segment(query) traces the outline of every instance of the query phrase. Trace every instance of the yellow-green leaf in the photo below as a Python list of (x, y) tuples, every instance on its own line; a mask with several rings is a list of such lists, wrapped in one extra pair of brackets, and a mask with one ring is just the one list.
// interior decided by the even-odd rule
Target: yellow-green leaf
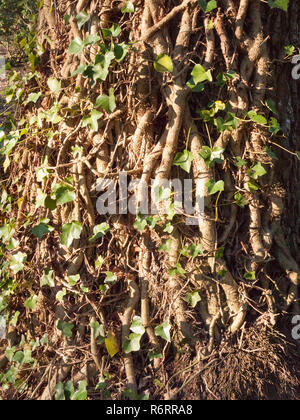
[(160, 54), (156, 59), (154, 63), (154, 67), (156, 71), (161, 72), (173, 72), (174, 68), (173, 63), (171, 59), (168, 55), (164, 54)]
[(119, 345), (116, 336), (111, 332), (109, 332), (107, 337), (105, 339), (105, 345), (108, 352), (111, 357), (112, 357), (119, 352)]

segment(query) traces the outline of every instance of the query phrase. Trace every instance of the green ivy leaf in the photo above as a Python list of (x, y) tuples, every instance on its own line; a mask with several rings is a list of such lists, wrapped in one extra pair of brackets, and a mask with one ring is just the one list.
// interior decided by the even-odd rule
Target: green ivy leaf
[(98, 111), (95, 109), (93, 109), (90, 114), (91, 115), (85, 116), (82, 119), (83, 127), (89, 126), (93, 131), (98, 131), (98, 121), (103, 115), (103, 113)]
[(253, 180), (250, 180), (248, 183), (248, 187), (251, 192), (254, 192), (258, 190), (259, 189), (259, 185)]
[(250, 203), (249, 202), (249, 201), (239, 192), (234, 195), (235, 203), (242, 208), (243, 208)]
[(72, 275), (67, 277), (68, 281), (68, 282), (72, 287), (76, 285), (80, 279), (80, 274), (75, 274), (77, 275)]
[(110, 113), (114, 111), (116, 108), (116, 103), (114, 94), (114, 90), (112, 87), (109, 91), (109, 95), (101, 95), (96, 99), (95, 108), (101, 107), (105, 110)]
[(250, 271), (252, 272), (247, 272), (244, 274), (244, 278), (248, 280), (255, 280), (256, 278), (256, 276), (255, 271)]
[(254, 122), (262, 125), (266, 125), (267, 123), (267, 119), (263, 116), (258, 114), (254, 111), (249, 111), (247, 114), (247, 115), (250, 119), (250, 120)]
[(106, 272), (106, 277), (104, 281), (105, 284), (109, 284), (114, 285), (117, 281), (118, 279), (116, 275), (112, 272)]
[(123, 351), (127, 354), (135, 351), (139, 351), (140, 349), (140, 342), (142, 335), (135, 333), (131, 333), (128, 340), (125, 340), (125, 341), (122, 347)]
[(44, 203), (45, 207), (52, 211), (56, 209), (57, 205), (57, 204), (56, 200), (51, 198), (50, 196), (46, 196), (45, 201), (44, 199)]
[(19, 252), (18, 253), (13, 255), (10, 262), (10, 269), (16, 274), (24, 269), (24, 265), (25, 260), (26, 262), (27, 256), (25, 253)]
[(148, 355), (150, 361), (151, 361), (157, 358), (162, 358), (163, 356), (161, 352), (160, 352), (152, 351), (154, 352), (149, 352)]
[(102, 31), (104, 37), (116, 37), (120, 35), (121, 31), (121, 27), (117, 24), (113, 24), (110, 29), (106, 28), (103, 28)]
[(26, 101), (24, 101), (24, 105), (26, 105), (31, 102), (36, 103), (41, 96), (43, 94), (40, 92), (36, 93), (33, 93), (29, 94), (29, 95)]
[(70, 247), (74, 239), (79, 239), (82, 231), (82, 226), (79, 222), (75, 221), (71, 221), (73, 222), (63, 225), (62, 230), (62, 234), (60, 238), (62, 244), (68, 247)]
[(57, 324), (57, 328), (61, 331), (62, 331), (63, 336), (70, 338), (72, 337), (72, 329), (74, 328), (74, 324), (63, 322), (65, 321), (59, 320)]
[(212, 77), (211, 72), (210, 70), (206, 71), (202, 65), (198, 64), (196, 64), (193, 69), (191, 73), (191, 74), (196, 85), (205, 81), (209, 81), (211, 82), (213, 81)]
[(38, 296), (34, 294), (32, 295), (25, 301), (24, 306), (28, 309), (33, 311), (35, 310), (38, 297)]
[(275, 160), (278, 160), (278, 158), (276, 154), (267, 146), (265, 148), (266, 152), (268, 155), (270, 157)]
[(171, 58), (167, 55), (165, 54), (161, 54), (157, 56), (154, 62), (154, 69), (158, 72), (163, 72), (161, 73), (168, 72), (172, 73), (174, 69), (173, 63)]
[(65, 394), (64, 391), (64, 386), (62, 382), (58, 382), (55, 387), (55, 400), (57, 401), (66, 400)]
[(155, 328), (155, 335), (160, 337), (167, 341), (167, 342), (171, 342), (170, 332), (171, 328), (170, 324), (164, 323)]
[(171, 249), (172, 244), (172, 240), (170, 239), (165, 242), (161, 244), (158, 250), (162, 252), (167, 252), (169, 253)]
[(72, 187), (67, 186), (63, 186), (59, 188), (58, 188), (55, 193), (57, 206), (58, 205), (62, 205), (73, 201), (76, 199), (76, 195), (75, 192)]
[[(32, 229), (32, 234), (40, 239), (46, 234), (52, 232), (54, 229), (55, 228), (51, 226), (46, 223), (42, 222), (42, 220), (41, 220), (39, 225), (38, 225), (33, 228)], [(48, 218), (47, 220), (49, 220)]]
[(64, 297), (67, 293), (67, 292), (66, 288), (63, 288), (63, 289), (57, 292), (56, 295), (56, 300), (58, 300), (61, 304), (62, 302)]
[(285, 11), (289, 10), (288, 9), (289, 4), (289, 0), (268, 0), (268, 3), (271, 8), (279, 8)]
[(110, 228), (108, 224), (104, 222), (98, 225), (94, 226), (93, 231), (94, 235), (91, 237), (89, 239), (90, 242), (94, 242), (98, 239), (101, 238), (109, 232)]
[(190, 172), (191, 166), (193, 159), (193, 155), (190, 151), (186, 150), (184, 152), (180, 152), (176, 154), (173, 164), (176, 166), (180, 166), (182, 169), (188, 173)]
[(44, 273), (41, 279), (40, 286), (42, 287), (44, 286), (55, 287), (55, 283), (53, 277), (53, 270), (51, 270), (47, 268), (47, 269), (44, 270)]
[(219, 192), (224, 191), (224, 181), (222, 180), (215, 182), (214, 180), (210, 180), (205, 184), (207, 188), (209, 195), (212, 195)]
[(79, 30), (81, 30), (82, 26), (84, 26), (85, 23), (89, 21), (90, 17), (90, 15), (86, 12), (85, 11), (81, 11), (76, 17), (76, 18), (78, 25)]
[(124, 13), (134, 13), (135, 9), (133, 3), (130, 1), (126, 1), (124, 6), (121, 8), (121, 12)]
[(206, 0), (198, 0), (198, 3), (200, 7), (204, 10), (204, 12), (208, 13), (217, 8), (217, 1), (215, 0), (211, 0), (207, 2)]
[(70, 399), (73, 400), (86, 400), (87, 398), (87, 382), (85, 381), (79, 381), (78, 388), (79, 389), (75, 392), (73, 394)]
[(135, 316), (133, 319), (130, 329), (132, 332), (138, 334), (143, 335), (145, 333), (145, 329), (143, 325), (142, 320), (140, 316)]
[(300, 151), (296, 151), (295, 154), (296, 152), (296, 156), (299, 161), (300, 159)]
[(59, 81), (55, 78), (50, 78), (47, 80), (47, 84), (51, 92), (57, 95), (60, 92), (61, 88), (61, 82)]
[(203, 255), (203, 248), (201, 244), (191, 244), (188, 248), (188, 249), (190, 252), (192, 257), (195, 258), (199, 255)]
[(201, 301), (201, 298), (198, 291), (193, 291), (195, 292), (188, 292), (184, 299), (187, 302), (194, 308), (196, 307), (197, 303)]
[(104, 328), (102, 324), (98, 324), (100, 323), (96, 321), (90, 323), (90, 326), (93, 332), (94, 339), (96, 340), (100, 336), (104, 338), (105, 336)]
[(280, 124), (276, 118), (272, 117), (271, 118), (269, 124), (269, 130), (272, 134), (276, 135), (281, 129), (281, 128)]
[(264, 168), (260, 162), (259, 162), (250, 169), (248, 171), (249, 176), (255, 180), (262, 176), (266, 174), (267, 172)]
[(78, 37), (76, 37), (71, 43), (67, 52), (70, 54), (72, 54), (76, 55), (82, 52), (85, 46), (85, 45), (82, 39)]
[(169, 270), (169, 274), (171, 277), (175, 277), (177, 276), (185, 278), (186, 272), (183, 268), (180, 263), (177, 263), (174, 267)]
[(236, 158), (235, 156), (235, 161), (234, 163), (236, 167), (241, 167), (246, 165), (247, 163), (247, 161), (246, 161), (239, 156), (237, 156)]

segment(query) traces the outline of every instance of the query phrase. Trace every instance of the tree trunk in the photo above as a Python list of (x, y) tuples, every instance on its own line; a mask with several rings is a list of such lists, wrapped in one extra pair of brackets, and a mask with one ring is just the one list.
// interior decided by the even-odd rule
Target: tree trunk
[[(293, 314), (299, 314), (299, 193), (297, 187), (299, 176), (299, 81), (292, 78), (292, 67), (285, 46), (299, 47), (299, 2), (291, 0), (287, 12), (259, 0), (219, 0), (215, 8), (204, 10), (206, 2), (193, 0), (140, 0), (129, 2), (99, 0), (67, 1), (44, 1), (39, 17), (38, 40), (44, 51), (38, 58), (36, 81), (31, 80), (27, 93), (41, 91), (42, 95), (35, 103), (22, 108), (28, 117), (37, 116), (16, 152), (27, 151), (22, 160), (11, 159), (9, 173), (19, 173), (22, 192), (17, 192), (11, 176), (9, 189), (17, 198), (24, 197), (15, 216), (18, 233), (31, 265), (31, 286), (37, 295), (45, 268), (52, 269), (56, 288), (41, 287), (47, 303), (46, 318), (54, 328), (58, 319), (74, 323), (71, 345), (81, 347), (95, 330), (85, 328), (92, 319), (104, 325), (105, 344), (93, 343), (90, 360), (94, 361), (100, 375), (110, 372), (109, 389), (115, 399), (127, 388), (130, 396), (146, 393), (155, 399), (251, 399), (296, 398), (300, 378), (296, 368), (299, 360), (294, 349), (299, 345), (291, 336)], [(168, 182), (176, 179), (184, 186), (190, 180), (194, 211), (171, 212), (178, 207), (173, 193), (165, 205), (158, 197), (170, 192)], [(127, 173), (127, 182), (135, 181), (136, 214), (119, 210), (134, 191), (123, 193), (120, 185), (113, 191), (121, 173)], [(38, 240), (23, 225), (28, 214), (33, 227), (46, 217), (55, 230)], [(82, 231), (67, 244), (59, 237), (72, 222), (80, 223)], [(108, 214), (98, 213), (105, 188), (100, 191), (99, 178), (110, 188)], [(157, 215), (153, 215), (147, 207), (151, 181), (155, 188)], [(56, 293), (66, 288), (61, 315), (53, 310)], [(60, 201), (57, 188), (67, 189), (76, 194), (75, 200)], [(35, 206), (37, 192), (48, 196), (42, 207)], [(116, 346), (115, 335), (119, 343), (118, 353), (112, 358), (106, 354), (111, 346)], [(42, 117), (57, 104), (57, 118)], [(80, 274), (77, 286), (70, 286), (69, 277)], [(42, 167), (47, 174), (38, 179), (34, 170)], [(68, 365), (68, 345), (65, 341), (63, 360)], [(110, 232), (97, 234), (105, 224), (109, 224)], [(75, 357), (84, 363), (85, 355), (78, 352)], [(145, 333), (138, 345), (137, 339), (144, 327)], [(151, 360), (151, 351), (160, 356)], [(89, 376), (89, 387), (93, 387), (93, 378)], [(114, 213), (114, 193), (117, 204)]]

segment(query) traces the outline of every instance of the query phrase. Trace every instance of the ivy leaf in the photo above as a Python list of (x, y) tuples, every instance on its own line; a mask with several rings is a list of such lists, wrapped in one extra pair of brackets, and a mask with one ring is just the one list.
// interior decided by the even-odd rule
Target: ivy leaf
[(247, 161), (246, 161), (239, 156), (238, 155), (235, 159), (235, 163), (234, 161), (235, 166), (240, 167), (241, 167), (247, 164)]
[(300, 151), (296, 151), (295, 154), (296, 152), (296, 156), (299, 161), (300, 161)]
[(171, 239), (170, 239), (165, 242), (161, 244), (158, 250), (162, 252), (167, 252), (169, 253), (171, 249), (172, 241)]
[(51, 210), (52, 211), (56, 209), (57, 205), (57, 204), (56, 200), (51, 198), (50, 196), (46, 196), (44, 203), (45, 207)]
[(27, 256), (25, 253), (19, 252), (18, 253), (13, 255), (10, 263), (10, 267), (12, 271), (16, 274), (22, 270), (23, 270), (24, 266), (24, 262), (26, 261), (27, 257)]
[(104, 37), (117, 37), (121, 32), (121, 27), (117, 24), (113, 24), (110, 29), (106, 28), (103, 28), (102, 31)]
[(207, 2), (206, 0), (198, 0), (198, 3), (200, 7), (204, 10), (204, 12), (208, 13), (217, 8), (217, 4), (216, 0), (211, 0)]
[(155, 328), (155, 335), (160, 337), (167, 341), (167, 342), (171, 342), (170, 333), (171, 326), (168, 324), (167, 323), (163, 323)]
[(264, 168), (260, 162), (258, 163), (250, 169), (249, 169), (248, 173), (250, 177), (256, 180), (257, 179), (262, 176), (266, 174), (267, 172)]
[(211, 72), (210, 70), (206, 71), (202, 65), (198, 64), (196, 64), (193, 69), (191, 73), (191, 74), (196, 85), (205, 81), (210, 81), (211, 83), (213, 79), (212, 78)]
[(73, 400), (86, 400), (87, 398), (87, 383), (84, 379), (84, 381), (79, 381), (78, 388), (79, 389), (75, 392), (73, 394), (70, 399)]
[(85, 23), (89, 21), (90, 17), (90, 16), (87, 12), (83, 11), (76, 16), (76, 18), (78, 25), (79, 31)]
[(142, 320), (140, 316), (135, 316), (133, 319), (130, 329), (132, 332), (138, 334), (143, 335), (145, 333), (145, 329), (143, 325)]
[(60, 184), (56, 185), (53, 190), (55, 192), (55, 196), (57, 205), (63, 205), (70, 202), (74, 201), (76, 199), (76, 195), (74, 190), (72, 187)]
[(114, 44), (114, 52), (115, 58), (117, 62), (121, 62), (126, 56), (129, 50), (129, 45), (124, 42), (120, 44)]
[(203, 253), (203, 248), (201, 244), (191, 244), (188, 248), (188, 249), (191, 253), (192, 257), (195, 258), (199, 255), (202, 255)]
[(43, 93), (39, 92), (37, 93), (33, 93), (29, 94), (29, 95), (26, 101), (24, 101), (24, 105), (26, 105), (31, 102), (36, 103), (42, 94)]
[(196, 307), (197, 303), (201, 301), (201, 298), (198, 291), (193, 291), (195, 292), (188, 292), (184, 299), (187, 302), (194, 308)]
[(63, 336), (70, 338), (72, 337), (72, 329), (74, 328), (74, 324), (63, 322), (65, 321), (59, 320), (57, 324), (57, 328), (61, 331), (62, 331)]
[(104, 329), (103, 325), (96, 321), (97, 322), (92, 322), (91, 321), (90, 326), (93, 332), (94, 339), (96, 340), (99, 336), (104, 337), (105, 337)]
[(193, 155), (190, 151), (186, 150), (183, 152), (177, 153), (174, 160), (173, 164), (176, 166), (180, 166), (182, 169), (188, 173), (190, 172), (191, 166), (193, 159)]
[(253, 180), (250, 180), (248, 183), (248, 187), (251, 192), (254, 192), (258, 190), (259, 189), (259, 185)]
[(162, 353), (153, 351), (154, 352), (149, 352), (148, 355), (150, 361), (151, 361), (157, 358), (161, 358), (163, 357)]
[(125, 340), (125, 341), (122, 347), (124, 351), (126, 354), (130, 353), (134, 351), (139, 351), (140, 349), (140, 342), (142, 335), (135, 333), (131, 333), (128, 340)]
[(174, 69), (173, 63), (171, 58), (167, 55), (165, 54), (161, 54), (157, 56), (154, 62), (154, 69), (158, 72), (163, 72), (161, 73), (168, 72), (172, 73)]
[(252, 121), (262, 125), (266, 125), (267, 123), (267, 119), (263, 116), (258, 114), (254, 111), (249, 111), (247, 114), (247, 115), (250, 119)]
[(63, 289), (57, 292), (56, 296), (56, 300), (58, 300), (61, 304), (62, 302), (64, 297), (67, 293), (66, 288), (63, 288)]
[(28, 309), (33, 311), (35, 310), (38, 297), (38, 296), (34, 294), (32, 295), (25, 301), (24, 306)]
[(112, 272), (106, 272), (106, 277), (104, 281), (105, 284), (110, 284), (114, 285), (117, 281), (118, 279), (116, 275)]
[(91, 237), (89, 239), (90, 242), (94, 242), (98, 239), (103, 237), (103, 236), (109, 232), (110, 228), (108, 224), (104, 222), (98, 225), (94, 226), (93, 231), (94, 235)]
[(72, 54), (76, 55), (83, 51), (85, 45), (81, 38), (77, 37), (71, 42), (71, 43), (67, 52), (70, 54)]
[(114, 90), (112, 87), (109, 91), (109, 95), (101, 95), (96, 99), (95, 108), (101, 107), (105, 110), (110, 113), (114, 111), (116, 108), (116, 103), (114, 94)]
[(67, 277), (68, 281), (68, 282), (72, 287), (76, 285), (80, 279), (80, 274), (75, 274), (77, 275), (72, 275)]
[(255, 280), (256, 278), (256, 276), (255, 271), (250, 271), (252, 272), (248, 272), (244, 273), (244, 278), (248, 280)]
[(57, 401), (66, 400), (64, 390), (64, 386), (62, 382), (58, 382), (55, 387), (55, 400)]
[(272, 134), (276, 135), (281, 129), (281, 128), (280, 124), (276, 118), (272, 117), (271, 118), (269, 124), (269, 130)]
[(115, 336), (112, 332), (109, 332), (107, 337), (105, 339), (105, 345), (108, 352), (111, 357), (112, 357), (119, 352), (119, 347), (118, 342)]
[(268, 155), (270, 157), (275, 160), (278, 160), (278, 158), (276, 154), (267, 146), (265, 148), (266, 152)]
[(177, 263), (174, 267), (169, 270), (169, 274), (171, 277), (175, 277), (177, 276), (185, 278), (186, 272), (182, 267), (180, 263)]
[(33, 228), (32, 229), (32, 234), (40, 239), (42, 239), (43, 235), (51, 232), (55, 229), (53, 227), (41, 221), (39, 222), (41, 223)]
[(209, 195), (212, 195), (218, 192), (224, 191), (224, 181), (222, 180), (215, 182), (214, 180), (210, 180), (205, 184), (208, 190)]
[(79, 222), (75, 221), (70, 222), (72, 223), (65, 224), (62, 228), (62, 234), (60, 238), (62, 244), (68, 247), (70, 247), (74, 239), (79, 239), (82, 231), (82, 226)]
[(239, 192), (234, 195), (235, 203), (242, 208), (243, 208), (250, 203), (249, 202), (249, 201)]
[(126, 1), (124, 6), (121, 8), (121, 12), (124, 13), (134, 13), (135, 10), (134, 7), (133, 3), (130, 1)]
[(50, 78), (47, 80), (47, 84), (51, 92), (57, 95), (59, 92), (61, 88), (61, 82), (59, 81), (55, 78)]
[(279, 8), (285, 11), (289, 10), (288, 9), (289, 4), (289, 0), (268, 0), (268, 3), (271, 8)]
[(46, 270), (45, 268), (44, 273), (41, 279), (40, 286), (42, 287), (44, 286), (55, 287), (55, 283), (53, 277), (53, 270), (47, 269)]
[(93, 131), (97, 131), (98, 129), (98, 121), (103, 115), (103, 113), (98, 111), (95, 109), (93, 109), (90, 114), (91, 115), (85, 116), (82, 119), (83, 127), (87, 127), (86, 126), (90, 127)]

